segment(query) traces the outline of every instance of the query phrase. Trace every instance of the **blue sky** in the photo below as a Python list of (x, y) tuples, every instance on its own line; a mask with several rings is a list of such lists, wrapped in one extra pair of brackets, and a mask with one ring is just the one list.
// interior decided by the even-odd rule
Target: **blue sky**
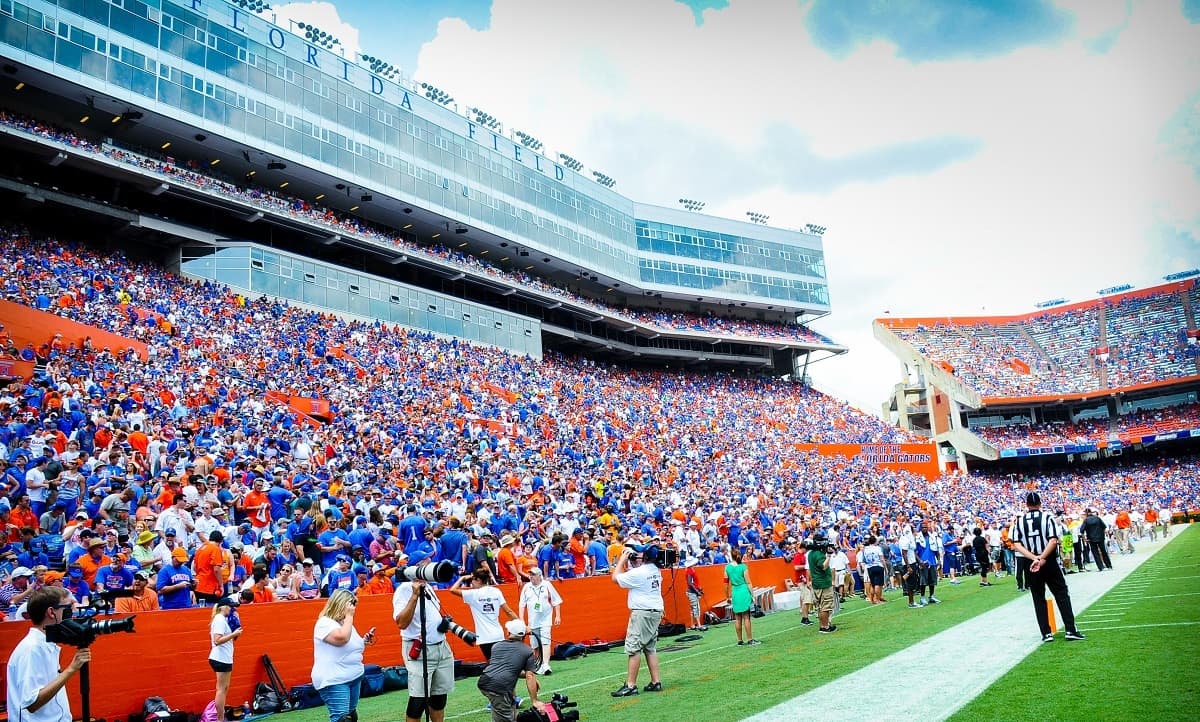
[(767, 213), (779, 226), (823, 225), (833, 314), (815, 327), (851, 347), (850, 355), (813, 368), (817, 386), (873, 411), (898, 376), (898, 364), (871, 338), (871, 320), (881, 315), (932, 315), (1025, 312), (1045, 298), (1093, 298), (1097, 289), (1127, 283), (1146, 286), (1168, 273), (1194, 267), (1200, 256), (1200, 55), (1200, 0), (590, 0), (338, 0), (337, 5), (306, 4), (307, 19), (432, 84), (543, 141), (551, 155), (563, 151), (618, 180), (616, 189), (639, 201), (673, 206), (680, 196), (707, 201), (706, 214), (743, 219), (747, 208)]

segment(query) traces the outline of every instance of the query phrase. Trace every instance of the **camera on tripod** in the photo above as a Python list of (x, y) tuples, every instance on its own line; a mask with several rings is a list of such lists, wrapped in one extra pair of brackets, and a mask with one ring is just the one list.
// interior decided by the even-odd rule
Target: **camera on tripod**
[(543, 711), (533, 708), (520, 712), (516, 718), (517, 722), (575, 722), (581, 717), (576, 709), (578, 703), (570, 702), (568, 697), (560, 693), (555, 693), (550, 701), (546, 705)]
[(467, 644), (471, 646), (475, 646), (477, 642), (477, 635), (471, 631), (454, 622), (450, 616), (444, 615), (437, 628), (438, 631), (443, 634), (449, 632), (458, 637)]

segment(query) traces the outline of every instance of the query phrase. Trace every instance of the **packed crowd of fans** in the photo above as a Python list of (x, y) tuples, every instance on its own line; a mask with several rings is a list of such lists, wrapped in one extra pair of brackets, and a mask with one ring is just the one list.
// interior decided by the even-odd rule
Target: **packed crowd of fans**
[[(50, 340), (15, 350), (34, 354), (43, 367), (32, 384), (13, 383), (0, 396), (0, 530), (9, 545), (8, 575), (34, 570), (86, 598), (118, 595), (117, 608), (186, 607), (238, 589), (246, 602), (310, 598), (344, 587), (362, 593), (389, 593), (395, 568), (427, 559), (452, 560), (466, 572), (485, 563), (499, 581), (513, 581), (537, 564), (557, 580), (605, 570), (625, 540), (658, 541), (704, 563), (722, 563), (735, 546), (760, 556), (775, 554), (821, 527), (830, 527), (842, 544), (851, 545), (869, 533), (894, 534), (903, 514), (921, 514), (947, 527), (999, 522), (1015, 511), (1025, 485), (1041, 484), (1048, 504), (1187, 509), (1197, 504), (1196, 460), (1127, 469), (1121, 477), (1079, 474), (1065, 481), (1009, 480), (950, 474), (934, 481), (867, 462), (799, 451), (797, 442), (901, 444), (916, 438), (803, 386), (769, 379), (626, 370), (558, 356), (538, 361), (380, 324), (353, 323), (263, 300), (244, 299), (217, 285), (188, 283), (157, 268), (57, 241), (9, 231), (0, 258), (4, 297), (146, 342), (148, 353)], [(267, 390), (330, 401), (333, 421), (317, 425), (265, 398)], [(16, 584), (0, 586), (0, 603), (12, 601)]]
[(1027, 422), (995, 426), (980, 426), (971, 430), (997, 449), (1050, 447), (1072, 444), (1097, 444), (1114, 439), (1148, 436), (1200, 429), (1200, 404), (1191, 403), (1152, 410), (1144, 410), (1120, 416), (1115, 419), (1083, 420), (1074, 423), (1050, 422), (1031, 424)]
[(1198, 374), (1196, 360), (1200, 352), (1200, 346), (1187, 343), (1187, 319), (1178, 293), (1125, 299), (1109, 307), (1106, 314), (1107, 340), (1110, 351), (1106, 362), (1110, 387), (1120, 387), (1166, 380)]
[(1028, 319), (995, 325), (987, 323), (959, 324), (948, 318), (944, 323), (894, 329), (898, 336), (932, 361), (948, 363), (962, 381), (985, 397), (1018, 397), (1092, 392), (1101, 389), (1101, 367), (1107, 369), (1107, 388), (1120, 388), (1149, 382), (1169, 380), (1199, 375), (1200, 344), (1188, 340), (1188, 324), (1181, 291), (1166, 291), (1139, 298), (1126, 298), (1104, 306), (1106, 334), (1100, 335), (1100, 306), (1047, 312)]
[(481, 273), (571, 301), (600, 312), (619, 315), (663, 329), (762, 339), (784, 340), (833, 345), (830, 339), (800, 324), (761, 322), (709, 314), (705, 315), (681, 312), (648, 313), (629, 308), (610, 305), (516, 270), (504, 270), (488, 263), (478, 257), (439, 245), (418, 245), (395, 232), (319, 205), (257, 186), (245, 186), (226, 181), (203, 171), (197, 163), (181, 163), (168, 156), (154, 157), (108, 144), (97, 144), (67, 130), (33, 119), (0, 110), (0, 125), (16, 129), (43, 139), (66, 145), (77, 151), (101, 155), (111, 160), (131, 165), (178, 183), (238, 200), (262, 210), (317, 224), (339, 233), (363, 238), (372, 242), (431, 256), (474, 272)]

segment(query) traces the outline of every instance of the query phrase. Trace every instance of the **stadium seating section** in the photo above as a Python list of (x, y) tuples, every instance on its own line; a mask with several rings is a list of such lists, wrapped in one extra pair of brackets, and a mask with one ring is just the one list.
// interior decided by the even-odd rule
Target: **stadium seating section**
[(1145, 294), (1130, 294), (1081, 307), (1050, 311), (1022, 319), (991, 322), (981, 319), (918, 324), (912, 327), (892, 326), (896, 334), (932, 362), (946, 364), (960, 380), (986, 398), (1000, 399), (1087, 393), (1198, 376), (1199, 349), (1194, 324), (1187, 317), (1185, 303), (1197, 309), (1197, 289), (1164, 286)]
[(760, 322), (734, 318), (678, 312), (649, 313), (606, 304), (516, 270), (503, 270), (476, 257), (439, 245), (430, 246), (418, 245), (388, 229), (377, 227), (351, 215), (342, 214), (316, 204), (259, 187), (237, 185), (203, 172), (194, 164), (179, 163), (167, 156), (153, 157), (109, 144), (97, 144), (64, 129), (0, 110), (0, 125), (71, 147), (76, 152), (97, 154), (159, 175), (173, 182), (208, 191), (212, 191), (271, 212), (280, 213), (326, 227), (337, 232), (412, 252), (430, 255), (472, 271), (486, 274), (545, 293), (560, 297), (602, 312), (619, 315), (666, 330), (710, 333), (724, 336), (833, 345), (832, 340), (802, 325)]

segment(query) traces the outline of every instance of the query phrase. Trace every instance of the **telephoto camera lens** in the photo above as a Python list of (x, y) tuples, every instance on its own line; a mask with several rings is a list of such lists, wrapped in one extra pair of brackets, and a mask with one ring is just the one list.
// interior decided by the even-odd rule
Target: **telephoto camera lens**
[(457, 569), (451, 561), (442, 561), (435, 563), (428, 563), (406, 567), (402, 571), (404, 577), (411, 582), (419, 580), (434, 583), (447, 583), (456, 575)]

